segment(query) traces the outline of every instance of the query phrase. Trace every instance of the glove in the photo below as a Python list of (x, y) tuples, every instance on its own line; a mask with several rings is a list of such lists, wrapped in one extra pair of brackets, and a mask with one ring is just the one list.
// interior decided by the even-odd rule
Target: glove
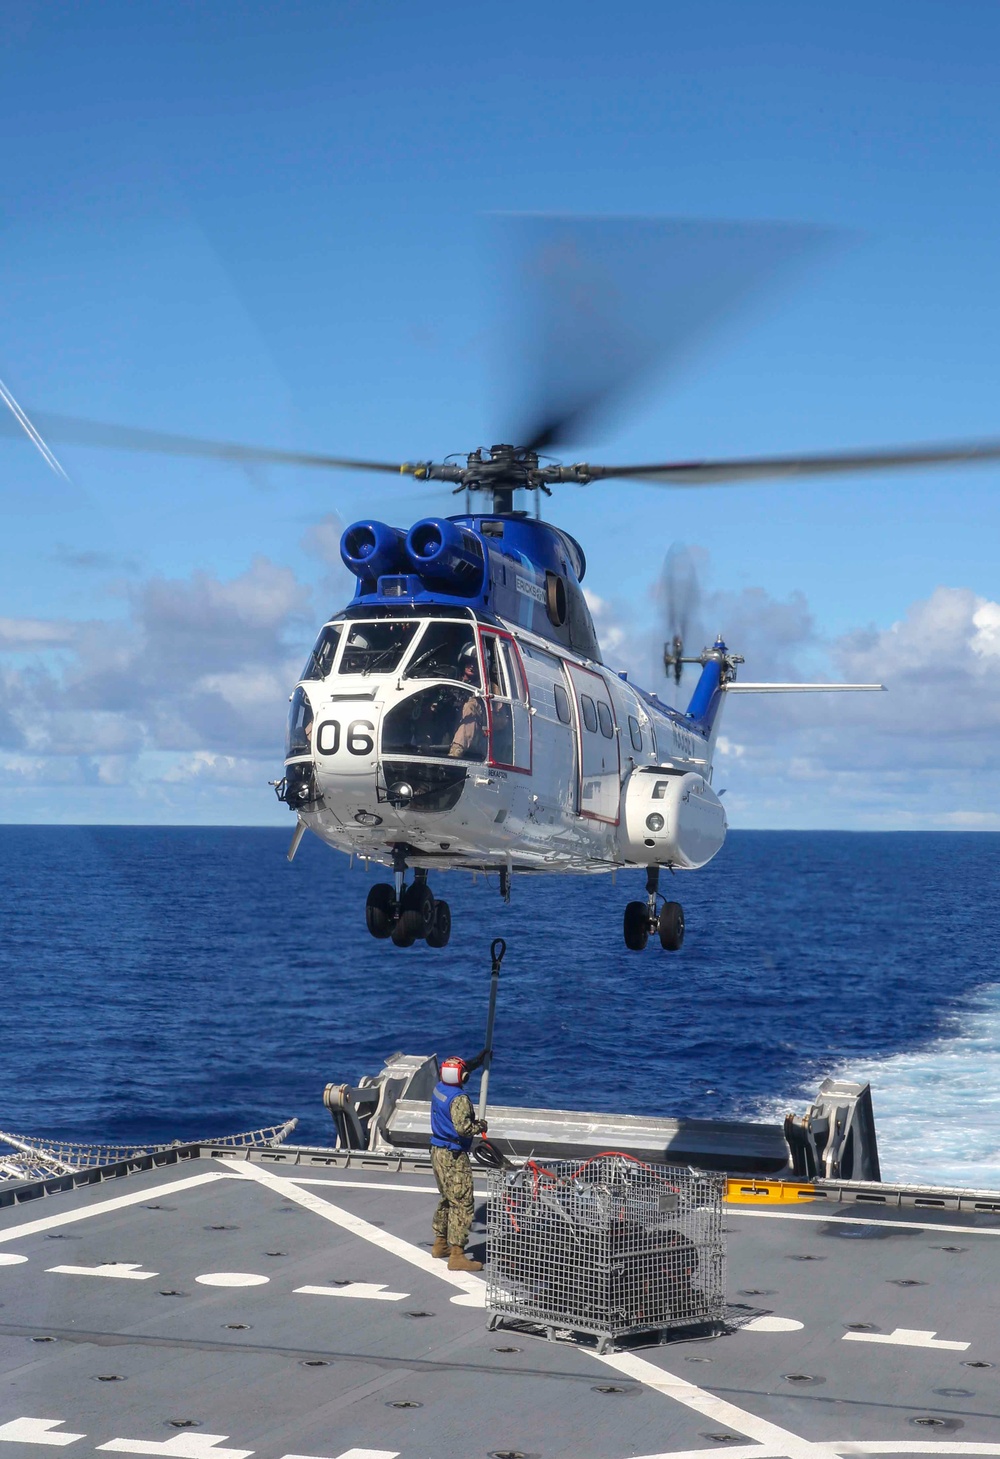
[(478, 1134), (483, 1135), (487, 1134), (488, 1123), (485, 1119), (477, 1122), (479, 1126)]

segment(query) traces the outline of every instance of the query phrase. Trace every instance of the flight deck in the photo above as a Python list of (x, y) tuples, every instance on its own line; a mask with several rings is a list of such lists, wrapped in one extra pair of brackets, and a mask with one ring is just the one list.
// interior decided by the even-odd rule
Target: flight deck
[[(724, 1216), (728, 1252), (725, 1332), (599, 1353), (593, 1343), (487, 1329), (485, 1276), (452, 1271), (429, 1254), (436, 1193), (427, 1157), (284, 1147), (271, 1150), (185, 1147), (80, 1176), (0, 1189), (0, 1351), (5, 1381), (0, 1406), (0, 1453), (154, 1454), (221, 1459), (467, 1459), (471, 1455), (632, 1459), (636, 1456), (709, 1456), (724, 1450), (746, 1459), (825, 1459), (852, 1454), (1000, 1454), (1000, 1328), (996, 1276), (1000, 1262), (1000, 1196), (857, 1184), (729, 1180)], [(477, 1221), (470, 1246), (483, 1244), (485, 1178), (477, 1177)]]

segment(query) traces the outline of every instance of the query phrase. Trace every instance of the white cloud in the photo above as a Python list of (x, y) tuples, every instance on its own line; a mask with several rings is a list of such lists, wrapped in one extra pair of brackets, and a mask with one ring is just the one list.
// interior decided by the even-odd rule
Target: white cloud
[[(984, 829), (1000, 826), (1000, 605), (967, 589), (941, 586), (885, 628), (867, 627), (830, 639), (820, 634), (803, 592), (778, 601), (761, 588), (702, 594), (697, 620), (689, 626), (687, 648), (694, 651), (721, 631), (730, 647), (747, 658), (741, 677), (748, 680), (884, 682), (889, 693), (864, 695), (740, 696), (725, 706), (716, 782), (727, 786), (732, 825)], [(602, 643), (615, 646), (604, 657), (627, 667), (635, 678), (683, 707), (693, 688), (698, 669), (687, 669), (679, 695), (665, 682), (661, 662), (664, 628), (638, 628), (631, 615), (597, 599), (595, 615)]]
[[(201, 570), (180, 581), (158, 577), (132, 585), (126, 596), (129, 614), (125, 621), (73, 623), (30, 619), (0, 620), (0, 692), (0, 780), (13, 795), (11, 813), (28, 819), (17, 798), (17, 788), (71, 786), (87, 789), (130, 787), (135, 796), (148, 800), (182, 785), (211, 787), (256, 786), (265, 805), (266, 781), (280, 770), (287, 696), (300, 670), (317, 621), (308, 590), (289, 569), (258, 556), (246, 571), (226, 581)], [(34, 797), (30, 814), (39, 814)]]

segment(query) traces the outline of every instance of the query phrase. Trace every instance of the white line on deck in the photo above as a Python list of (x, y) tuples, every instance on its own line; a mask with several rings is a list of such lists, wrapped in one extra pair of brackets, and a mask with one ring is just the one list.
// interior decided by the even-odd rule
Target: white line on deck
[(286, 1178), (277, 1176), (268, 1169), (245, 1162), (236, 1169), (242, 1178), (254, 1180), (296, 1202), (312, 1212), (460, 1289), (465, 1296), (476, 1298), (476, 1305), (483, 1305), (485, 1282), (478, 1277), (449, 1271), (446, 1263), (406, 1241), (307, 1191), (300, 1190)]
[(869, 1217), (848, 1217), (832, 1214), (832, 1210), (822, 1215), (799, 1210), (781, 1211), (749, 1209), (739, 1205), (725, 1204), (724, 1209), (727, 1217), (740, 1216), (770, 1219), (784, 1219), (891, 1227), (906, 1229), (918, 1229), (973, 1235), (1000, 1235), (1000, 1228), (976, 1227), (927, 1222), (922, 1220), (904, 1221), (888, 1220), (876, 1215)]
[[(834, 1213), (834, 1207), (822, 1215), (797, 1208), (785, 1211), (749, 1209), (739, 1204), (723, 1203), (726, 1216), (741, 1216), (871, 1225), (928, 1230), (975, 1235), (1000, 1235), (1000, 1228), (974, 1227), (936, 1223), (921, 1220), (899, 1221), (885, 1219), (873, 1212), (871, 1216), (844, 1216)], [(439, 1195), (435, 1185), (420, 1186), (404, 1185), (389, 1181), (344, 1180), (332, 1175), (324, 1177), (293, 1176), (285, 1177), (290, 1183), (330, 1188), (368, 1189), (392, 1192)], [(484, 1199), (488, 1193), (485, 1188), (477, 1188), (473, 1194)]]
[[(1000, 1443), (965, 1441), (888, 1440), (884, 1441), (829, 1441), (828, 1447), (841, 1456), (887, 1454), (954, 1455), (1000, 1455)], [(725, 1452), (729, 1459), (783, 1459), (787, 1451), (781, 1446), (753, 1444), (744, 1446), (726, 1446)], [(641, 1457), (641, 1459), (706, 1459), (721, 1452), (717, 1445), (712, 1448), (684, 1451), (666, 1451)]]
[(158, 1272), (141, 1270), (141, 1264), (128, 1262), (103, 1263), (96, 1266), (70, 1265), (59, 1265), (46, 1269), (47, 1272), (71, 1275), (100, 1277), (133, 1280), (145, 1280), (158, 1276)]
[[(659, 1392), (759, 1442), (772, 1446), (772, 1452), (787, 1459), (836, 1459), (836, 1451), (829, 1446), (808, 1441), (764, 1419), (757, 1417), (632, 1353), (598, 1354), (590, 1351), (587, 1355)], [(485, 1305), (486, 1282), (480, 1277), (449, 1272), (444, 1263), (408, 1242), (300, 1188), (269, 1170), (247, 1163), (238, 1167), (242, 1176), (254, 1180), (367, 1241), (442, 1280), (461, 1287), (467, 1296), (459, 1301)]]
[(177, 1459), (249, 1459), (255, 1451), (247, 1449), (221, 1448), (215, 1447), (230, 1436), (223, 1434), (196, 1434), (186, 1433), (161, 1442), (123, 1438), (117, 1438), (98, 1446), (98, 1450), (132, 1454), (173, 1456)]
[(295, 1293), (321, 1296), (338, 1297), (388, 1301), (397, 1301), (405, 1299), (411, 1294), (386, 1290), (385, 1284), (379, 1284), (360, 1282), (350, 1282), (340, 1286), (306, 1285), (294, 1289)]
[(224, 1172), (210, 1171), (176, 1181), (149, 1187), (69, 1212), (42, 1217), (0, 1230), (0, 1243), (11, 1242), (36, 1233), (75, 1223), (75, 1222), (153, 1200), (162, 1195), (174, 1193), (225, 1178)]
[[(339, 1455), (336, 1459), (399, 1459), (399, 1451), (388, 1451), (379, 1449), (361, 1448), (352, 1448)], [(296, 1454), (285, 1454), (281, 1459), (324, 1459), (324, 1456), (319, 1456)]]
[(970, 1342), (937, 1339), (933, 1330), (915, 1330), (896, 1328), (892, 1333), (886, 1334), (863, 1333), (854, 1331), (843, 1334), (843, 1340), (857, 1341), (915, 1347), (963, 1351), (969, 1348)]
[(19, 1417), (0, 1426), (0, 1442), (24, 1443), (51, 1446), (66, 1446), (86, 1437), (84, 1434), (52, 1432), (67, 1421), (58, 1419), (44, 1419), (29, 1417)]

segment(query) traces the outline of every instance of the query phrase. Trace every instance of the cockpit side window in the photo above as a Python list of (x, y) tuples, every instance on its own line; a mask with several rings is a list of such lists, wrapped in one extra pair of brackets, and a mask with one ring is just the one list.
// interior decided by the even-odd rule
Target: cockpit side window
[(299, 686), (292, 697), (287, 725), (286, 744), (286, 758), (311, 753), (311, 742), (313, 723), (313, 709), (303, 688)]
[(481, 677), (474, 635), (471, 625), (445, 622), (430, 622), (415, 650), (406, 672), (406, 678), (423, 679), (447, 679), (466, 684), (472, 688), (481, 688)]
[(343, 623), (327, 624), (321, 632), (300, 677), (305, 680), (325, 679), (331, 671), (337, 648), (343, 627)]
[(487, 739), (487, 711), (482, 696), (455, 685), (442, 684), (420, 690), (393, 707), (385, 716), (382, 727), (382, 755), (410, 759), (419, 756), (480, 762), (486, 759)]
[(419, 624), (413, 621), (384, 621), (353, 623), (348, 633), (339, 669), (339, 674), (391, 673), (397, 668), (414, 637)]

